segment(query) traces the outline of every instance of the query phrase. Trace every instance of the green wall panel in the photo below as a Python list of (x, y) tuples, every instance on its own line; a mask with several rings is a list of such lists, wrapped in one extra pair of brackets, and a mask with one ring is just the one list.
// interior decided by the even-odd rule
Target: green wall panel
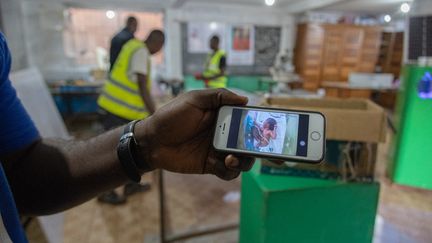
[(427, 189), (432, 189), (432, 99), (421, 99), (418, 95), (418, 84), (420, 79), (424, 76), (425, 72), (432, 72), (432, 67), (418, 67), (413, 65), (409, 65), (404, 68), (402, 87), (398, 97), (395, 121), (397, 132), (392, 150), (394, 152), (394, 156), (390, 158), (390, 174), (395, 183)]

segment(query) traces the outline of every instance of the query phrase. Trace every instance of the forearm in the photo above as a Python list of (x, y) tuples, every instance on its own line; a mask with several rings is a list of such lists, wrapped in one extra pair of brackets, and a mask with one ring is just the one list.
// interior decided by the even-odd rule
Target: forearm
[(138, 81), (138, 85), (140, 92), (140, 94), (147, 109), (150, 113), (151, 114), (153, 114), (155, 111), (155, 105), (152, 98), (151, 97), (150, 92), (147, 88), (148, 86), (147, 82), (148, 82), (147, 76), (142, 74), (137, 74)]
[(116, 187), (126, 182), (127, 178), (117, 157), (116, 148), (122, 129), (119, 128), (86, 141), (68, 141), (57, 139), (40, 140), (27, 150), (24, 156), (15, 161), (6, 161), (5, 168), (19, 210), (22, 214), (37, 215), (55, 213), (72, 207), (88, 200), (102, 192)]
[(220, 73), (219, 74), (207, 76), (203, 75), (203, 79), (210, 80), (216, 79), (220, 77), (224, 76), (224, 74)]
[[(116, 149), (123, 126), (87, 141), (43, 140), (36, 142), (29, 147), (5, 156), (0, 157), (18, 207), (22, 214), (33, 215), (49, 214), (61, 211), (79, 204), (103, 192), (116, 187), (127, 182), (127, 177), (117, 156)], [(151, 116), (137, 123), (134, 130), (135, 137), (140, 146), (137, 159), (148, 163), (151, 168), (168, 170), (173, 172), (202, 174), (207, 173), (214, 174), (223, 179), (229, 180), (238, 176), (240, 171), (250, 169), (254, 159), (243, 157), (237, 157), (215, 151), (211, 145), (213, 131), (218, 108), (224, 105), (243, 105), (247, 104), (247, 98), (236, 95), (224, 89), (212, 89), (201, 91), (194, 91), (181, 96), (164, 106)], [(184, 125), (180, 130), (178, 124)]]
[(155, 111), (155, 105), (153, 100), (149, 92), (146, 88), (140, 88), (140, 90), (141, 96), (146, 107), (150, 114), (153, 114)]
[(202, 75), (204, 79), (213, 80), (213, 79), (217, 79), (217, 78), (225, 76), (225, 72), (223, 69), (220, 73), (213, 75), (205, 76), (204, 74)]

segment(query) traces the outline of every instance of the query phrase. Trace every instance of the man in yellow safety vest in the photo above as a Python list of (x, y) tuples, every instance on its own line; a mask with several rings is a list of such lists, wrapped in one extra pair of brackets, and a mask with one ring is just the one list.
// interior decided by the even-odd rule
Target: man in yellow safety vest
[(227, 84), (227, 78), (225, 74), (226, 66), (226, 56), (225, 51), (219, 49), (220, 38), (215, 34), (210, 40), (210, 47), (213, 52), (208, 55), (205, 67), (205, 71), (201, 74), (196, 75), (195, 78), (199, 80), (203, 80), (208, 88), (225, 88)]
[[(135, 38), (129, 40), (122, 48), (111, 70), (108, 80), (107, 80), (97, 101), (101, 111), (103, 125), (105, 130), (109, 130), (113, 128), (126, 124), (133, 120), (144, 119), (155, 112), (155, 105), (150, 93), (151, 91), (151, 56), (160, 51), (163, 46), (165, 38), (164, 33), (160, 30), (153, 30), (148, 36), (146, 40), (142, 41)], [(139, 184), (130, 183), (125, 186), (123, 195), (119, 195), (114, 190), (103, 194), (99, 197), (99, 201), (114, 204), (120, 204), (125, 202), (127, 196), (135, 192), (147, 190), (149, 186), (148, 184), (144, 186)]]

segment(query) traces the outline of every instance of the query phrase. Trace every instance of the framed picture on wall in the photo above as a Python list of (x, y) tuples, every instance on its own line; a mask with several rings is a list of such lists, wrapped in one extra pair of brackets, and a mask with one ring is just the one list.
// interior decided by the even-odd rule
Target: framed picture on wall
[(254, 40), (255, 42), (255, 33), (254, 26), (250, 25), (236, 25), (230, 27), (229, 35), (227, 39), (229, 40), (228, 48), (227, 53), (227, 61), (229, 65), (253, 65), (254, 63), (255, 45)]

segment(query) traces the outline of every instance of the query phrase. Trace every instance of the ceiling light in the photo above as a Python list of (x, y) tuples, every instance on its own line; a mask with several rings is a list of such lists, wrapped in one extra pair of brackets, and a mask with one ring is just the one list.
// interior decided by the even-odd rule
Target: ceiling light
[(270, 6), (274, 5), (275, 1), (276, 0), (265, 0), (265, 4), (268, 6)]
[(384, 17), (384, 21), (387, 23), (389, 23), (391, 20), (391, 16), (389, 15), (385, 15)]
[(116, 15), (117, 14), (113, 11), (111, 10), (107, 10), (109, 11), (106, 11), (106, 17), (109, 19), (113, 19)]
[(210, 25), (210, 29), (212, 30), (216, 30), (218, 26), (216, 22), (211, 22)]
[(401, 12), (406, 13), (408, 13), (410, 10), (410, 5), (408, 3), (404, 3), (402, 4), (401, 4), (400, 8)]

